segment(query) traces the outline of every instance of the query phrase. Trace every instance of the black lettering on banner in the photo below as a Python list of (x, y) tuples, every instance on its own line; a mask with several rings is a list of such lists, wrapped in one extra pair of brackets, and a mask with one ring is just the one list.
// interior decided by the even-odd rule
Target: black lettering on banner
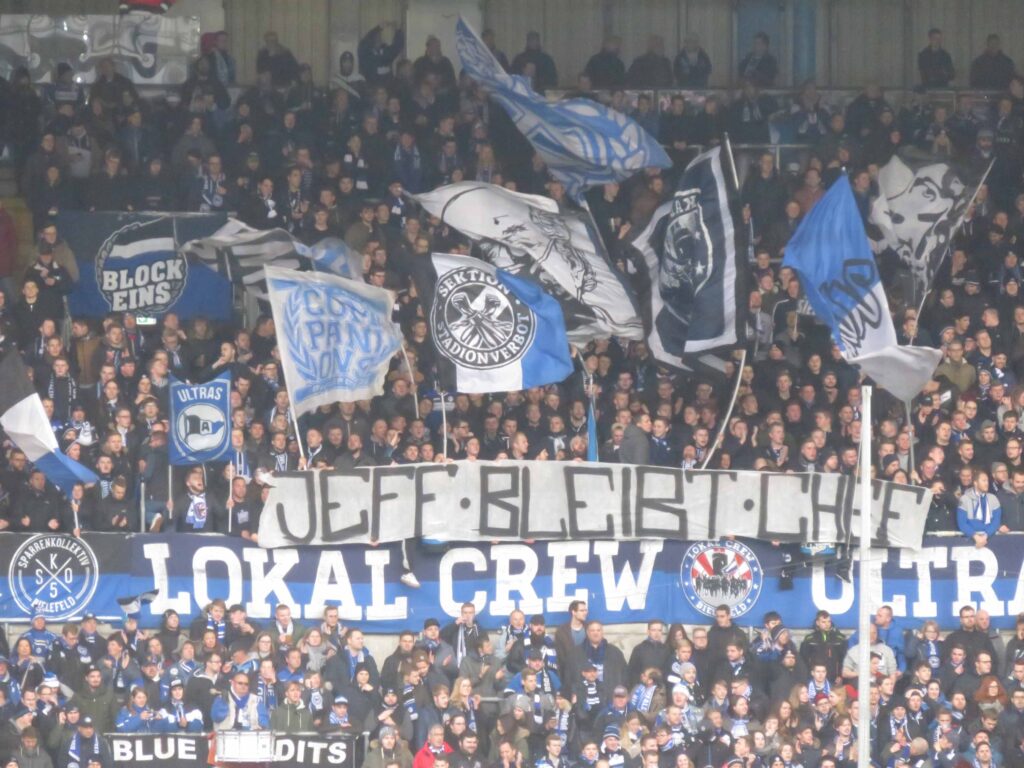
[(769, 509), (769, 502), (773, 478), (782, 478), (785, 483), (791, 484), (795, 478), (799, 478), (801, 494), (806, 494), (810, 483), (810, 475), (774, 475), (766, 472), (760, 479), (760, 505), (759, 512), (758, 533), (756, 538), (764, 540), (776, 540), (788, 542), (801, 542), (807, 540), (807, 521), (804, 517), (800, 519), (799, 533), (795, 534), (790, 531), (774, 531), (770, 529)]
[(632, 470), (630, 467), (624, 467), (620, 474), (620, 483), (621, 487), (620, 498), (620, 502), (622, 529), (622, 537), (631, 537), (633, 529), (632, 518), (633, 511), (631, 506)]
[(881, 490), (882, 501), (879, 524), (874, 535), (880, 542), (875, 546), (887, 546), (889, 537), (888, 527), (890, 522), (903, 518), (898, 509), (903, 508), (903, 504), (898, 503), (900, 496), (909, 495), (913, 497), (913, 504), (917, 505), (922, 503), (923, 498), (928, 491), (925, 487), (917, 486), (898, 485), (891, 483), (874, 482), (874, 487), (876, 500)]
[(423, 536), (422, 528), (423, 510), (426, 505), (436, 500), (437, 495), (433, 493), (425, 493), (423, 480), (426, 475), (440, 473), (445, 474), (454, 479), (458, 472), (458, 466), (454, 464), (442, 465), (434, 464), (430, 465), (418, 465), (415, 469), (415, 497), (414, 501), (415, 523), (415, 537)]
[[(480, 466), (480, 495), (479, 532), (482, 537), (518, 537), (520, 512), (518, 505), (507, 501), (520, 499), (520, 470), (518, 466), (511, 465), (503, 467)], [(491, 524), (491, 506), (509, 514), (508, 526), (504, 526)], [(508, 485), (499, 490), (491, 490), (491, 479), (493, 475), (495, 478), (508, 477)]]
[[(672, 538), (687, 539), (689, 511), (682, 505), (684, 501), (684, 475), (682, 471), (674, 469), (637, 466), (636, 472), (635, 511), (635, 529), (637, 538)], [(667, 497), (647, 495), (645, 483), (649, 477), (670, 477), (673, 481), (674, 493)], [(662, 528), (646, 525), (644, 515), (646, 510), (674, 515), (678, 525), (674, 528)], [(625, 530), (623, 535), (629, 535)]]
[(276, 476), (282, 479), (301, 479), (305, 485), (306, 513), (308, 520), (306, 534), (301, 536), (294, 533), (288, 523), (289, 514), (283, 503), (278, 503), (276, 511), (278, 524), (283, 536), (291, 542), (298, 544), (307, 544), (311, 542), (318, 536), (317, 523), (317, 503), (315, 491), (314, 473), (308, 472), (282, 472)]
[(732, 472), (691, 470), (685, 473), (686, 482), (692, 484), (706, 476), (710, 481), (710, 487), (708, 495), (707, 521), (708, 539), (717, 539), (721, 535), (731, 535), (732, 531), (727, 528), (722, 534), (718, 534), (717, 516), (719, 496), (719, 481), (722, 474), (727, 474), (732, 481), (737, 476)]
[(548, 507), (541, 510), (546, 523), (552, 515), (556, 517), (558, 524), (558, 530), (544, 530), (531, 528), (530, 501), (531, 497), (530, 486), (530, 473), (529, 468), (523, 468), (523, 507), (521, 517), (521, 525), (520, 538), (526, 540), (534, 539), (563, 540), (567, 539), (567, 531), (565, 521), (559, 514), (559, 510)]
[[(382, 486), (384, 479), (392, 477), (403, 477), (411, 480), (415, 474), (415, 468), (411, 466), (392, 466), (390, 467), (376, 467), (373, 472), (373, 486), (371, 508), (374, 519), (378, 521), (377, 526), (379, 532), (379, 520), (381, 513), (381, 505), (385, 502), (400, 498), (403, 494), (398, 492), (382, 493)], [(413, 535), (419, 535), (417, 522), (417, 532)], [(417, 520), (419, 514), (417, 510)]]
[[(613, 467), (589, 467), (573, 465), (567, 465), (564, 470), (565, 474), (565, 489), (570, 537), (575, 540), (582, 537), (601, 538), (615, 538), (613, 515), (605, 515), (606, 527), (602, 530), (586, 530), (581, 527), (579, 512), (588, 508), (587, 502), (580, 500), (576, 494), (576, 477), (599, 477), (606, 478), (611, 492), (615, 490)], [(598, 512), (594, 517), (600, 517)]]
[[(340, 508), (358, 506), (358, 497), (350, 497), (334, 501), (329, 493), (328, 482), (331, 478), (348, 477), (359, 478), (367, 483), (371, 473), (369, 468), (355, 468), (350, 470), (338, 470), (324, 471), (320, 473), (321, 519), (321, 538), (326, 543), (342, 541), (370, 532), (369, 511), (361, 508), (357, 513), (358, 521), (350, 526), (334, 529), (331, 524), (331, 511)], [(375, 514), (374, 520), (375, 527), (379, 528), (379, 522)], [(371, 533), (370, 540), (377, 540)]]
[[(855, 484), (849, 481), (846, 476), (829, 474), (827, 477), (819, 473), (812, 474), (811, 493), (813, 521), (812, 520), (813, 540), (818, 540), (821, 531), (823, 518), (831, 513), (835, 520), (835, 529), (841, 532), (844, 508), (849, 500), (848, 486)], [(835, 482), (835, 496), (830, 500), (824, 498), (824, 485)], [(845, 541), (845, 537), (837, 535), (836, 541)]]

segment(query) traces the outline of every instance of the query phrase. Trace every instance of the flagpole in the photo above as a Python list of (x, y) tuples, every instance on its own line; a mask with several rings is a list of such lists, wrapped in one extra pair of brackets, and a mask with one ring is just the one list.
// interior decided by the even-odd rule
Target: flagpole
[(712, 444), (709, 452), (701, 466), (702, 470), (707, 468), (715, 452), (727, 426), (733, 412), (737, 399), (741, 383), (747, 355), (747, 349), (743, 347), (738, 367), (732, 398), (727, 412), (720, 424), (714, 443)]
[(168, 468), (168, 520), (173, 519), (173, 466), (169, 461)]
[[(140, 501), (139, 505), (140, 517), (140, 533), (145, 533), (145, 494), (146, 484), (143, 480), (140, 485)], [(76, 526), (77, 528), (77, 511), (75, 514)]]
[(736, 165), (728, 133), (726, 131), (723, 135), (723, 143), (727, 153), (729, 161), (732, 179), (734, 184), (734, 188), (738, 193), (740, 189)]
[(912, 404), (909, 400), (904, 403), (906, 409), (909, 443), (909, 463), (908, 480), (913, 484), (912, 474), (916, 471), (915, 450), (915, 436), (916, 430), (912, 414)]
[(306, 459), (305, 451), (303, 445), (303, 441), (298, 422), (298, 418), (294, 404), (290, 404), (289, 408), (293, 425), (296, 435), (296, 439), (298, 446), (301, 460), (305, 463)]
[(420, 414), (418, 402), (418, 390), (407, 354), (405, 344), (402, 344), (400, 348), (409, 376), (411, 388), (414, 397), (415, 411), (415, 415), (418, 420), (420, 418)]
[(860, 481), (861, 485), (858, 586), (858, 606), (859, 610), (858, 637), (858, 768), (870, 768), (871, 763), (870, 710), (870, 660), (871, 646), (870, 641), (869, 568), (869, 559), (872, 535), (871, 512), (872, 496), (871, 473), (871, 408), (872, 386), (861, 386), (861, 399)]
[(442, 424), (442, 444), (443, 458), (447, 461), (448, 456), (447, 445), (447, 425), (446, 402), (446, 392), (442, 389), (440, 393)]
[[(959, 232), (962, 227), (968, 212), (975, 202), (980, 189), (985, 183), (995, 163), (995, 158), (994, 156), (978, 184), (963, 213), (952, 232), (945, 248), (939, 260), (936, 264), (933, 274), (942, 266), (952, 247), (952, 240)], [(918, 323), (926, 300), (932, 289), (930, 283), (920, 301), (917, 312)]]

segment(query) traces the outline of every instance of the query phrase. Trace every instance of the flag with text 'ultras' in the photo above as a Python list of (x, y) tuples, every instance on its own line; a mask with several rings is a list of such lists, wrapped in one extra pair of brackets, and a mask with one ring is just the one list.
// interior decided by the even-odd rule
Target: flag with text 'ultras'
[(30, 382), (26, 368), (18, 352), (13, 350), (6, 353), (0, 361), (0, 425), (8, 436), (34, 466), (43, 472), (47, 479), (69, 496), (74, 483), (90, 484), (98, 482), (98, 477), (90, 470), (67, 456), (60, 451), (50, 423), (38, 394)]
[(218, 460), (225, 454), (230, 446), (230, 412), (231, 374), (228, 370), (208, 382), (193, 384), (179, 381), (171, 376), (170, 391), (170, 413), (171, 439), (169, 443), (169, 460), (172, 465), (195, 465)]
[(888, 302), (848, 178), (843, 174), (803, 220), (785, 250), (784, 265), (793, 268), (799, 276), (803, 290), (816, 316), (830, 328), (833, 339), (847, 361), (855, 364), (863, 362), (863, 368), (878, 384), (903, 400), (910, 400), (929, 380), (942, 354), (937, 350), (920, 347), (899, 348)]
[(520, 390), (562, 381), (573, 373), (563, 315), (558, 302), (535, 285), (475, 258), (459, 255), (434, 253), (427, 267), (426, 259), (420, 262), (415, 277), (417, 290), (428, 316), (428, 324), (438, 356), (438, 373), (440, 384), (445, 390), (467, 393), (487, 393)]
[(527, 78), (507, 74), (487, 46), (467, 22), (460, 17), (456, 26), (456, 47), (464, 72), (489, 91), (492, 98), (500, 104), (547, 165), (553, 177), (563, 183), (570, 197), (579, 200), (587, 187), (613, 182), (620, 182), (648, 167), (671, 167), (671, 161), (662, 146), (635, 121), (627, 116), (588, 98), (574, 98), (550, 102), (533, 90)]
[(369, 399), (382, 393), (391, 358), (402, 346), (402, 330), (392, 320), (395, 297), (391, 292), (364, 283), (320, 272), (303, 272), (267, 266), (265, 270), (269, 298), (276, 328), (280, 355), (291, 402), (297, 413), (304, 413), (333, 402)]

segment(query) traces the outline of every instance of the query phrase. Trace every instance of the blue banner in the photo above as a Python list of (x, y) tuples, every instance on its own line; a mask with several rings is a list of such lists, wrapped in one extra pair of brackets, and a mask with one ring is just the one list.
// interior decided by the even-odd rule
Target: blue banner
[(208, 382), (194, 385), (181, 382), (172, 378), (170, 389), (170, 408), (171, 438), (169, 447), (170, 463), (174, 465), (192, 465), (219, 460), (227, 451), (230, 444), (230, 406), (231, 376), (229, 371)]
[(173, 310), (185, 320), (197, 314), (220, 320), (229, 319), (232, 311), (232, 289), (227, 279), (200, 263), (189, 260), (179, 249), (188, 240), (209, 236), (226, 222), (226, 214), (93, 213), (73, 211), (60, 213), (57, 226), (78, 260), (80, 277), (68, 301), (72, 316), (103, 316), (111, 312), (133, 311), (143, 315), (159, 317)]
[[(418, 554), (415, 572), (423, 587), (415, 591), (400, 583), (402, 557), (399, 545), (263, 549), (236, 538), (210, 534), (143, 535), (95, 534), (76, 539), (62, 535), (0, 534), (0, 557), (10, 565), (0, 580), (0, 611), (7, 621), (27, 621), (37, 610), (56, 622), (92, 611), (102, 618), (121, 619), (117, 598), (159, 588), (158, 598), (143, 608), (142, 625), (156, 628), (165, 609), (178, 610), (185, 623), (214, 597), (244, 605), (255, 623), (270, 621), (276, 603), (289, 603), (297, 620), (308, 623), (320, 621), (325, 604), (338, 605), (343, 620), (372, 632), (396, 632), (434, 616), (445, 624), (466, 600), (474, 602), (485, 627), (502, 626), (513, 609), (544, 614), (552, 624), (564, 621), (571, 600), (588, 600), (591, 618), (614, 624), (644, 622), (655, 617), (671, 622), (710, 623), (716, 605), (729, 604), (738, 624), (760, 626), (765, 612), (780, 609), (789, 627), (810, 627), (817, 609), (827, 609), (841, 628), (857, 626), (857, 583), (839, 580), (833, 563), (824, 559), (794, 569), (792, 590), (780, 588), (786, 550), (762, 542), (596, 541), (460, 545)], [(921, 550), (873, 550), (872, 605), (890, 604), (897, 617), (914, 616), (906, 625), (935, 618), (945, 630), (958, 626), (958, 609), (966, 603), (989, 611), (997, 628), (1010, 629), (1024, 606), (1023, 537), (1002, 534), (981, 550), (962, 537), (927, 537)]]

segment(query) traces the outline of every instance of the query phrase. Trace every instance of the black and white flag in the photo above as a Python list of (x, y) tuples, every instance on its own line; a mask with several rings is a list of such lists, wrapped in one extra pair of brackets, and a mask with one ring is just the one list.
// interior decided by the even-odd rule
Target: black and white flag
[(584, 214), (561, 210), (550, 198), (513, 192), (496, 185), (477, 182), (459, 182), (414, 197), (426, 210), (476, 242), (480, 255), (495, 267), (536, 284), (559, 302), (565, 317), (568, 338), (571, 342), (584, 344), (592, 340), (614, 336), (624, 339), (640, 339), (644, 335), (636, 300), (623, 275), (613, 265), (590, 218)]
[(297, 245), (302, 246), (284, 229), (258, 230), (232, 218), (225, 225), (208, 237), (190, 241), (182, 245), (182, 252), (188, 257), (198, 260), (223, 275), (258, 299), (267, 300), (267, 290), (263, 270), (263, 266), (272, 265), (290, 269), (309, 270), (310, 260), (300, 255)]
[(735, 192), (726, 175), (721, 148), (715, 148), (694, 158), (683, 174), (673, 198), (658, 208), (647, 226), (631, 243), (642, 253), (650, 277), (649, 328), (647, 340), (652, 354), (659, 361), (686, 370), (695, 356), (739, 344), (745, 335), (746, 303), (742, 293), (742, 272), (738, 264), (738, 242), (742, 235), (734, 224), (733, 211)]
[(879, 196), (871, 204), (870, 221), (881, 233), (880, 248), (893, 251), (910, 271), (912, 279), (913, 304), (918, 304), (930, 288), (936, 271), (947, 254), (950, 243), (967, 209), (970, 193), (959, 172), (947, 159), (939, 159), (910, 151), (895, 154), (878, 173)]

